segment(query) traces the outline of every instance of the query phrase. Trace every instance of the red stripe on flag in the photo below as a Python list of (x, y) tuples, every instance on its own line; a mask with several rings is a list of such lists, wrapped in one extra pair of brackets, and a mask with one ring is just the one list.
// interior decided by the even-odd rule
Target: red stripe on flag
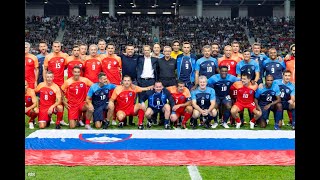
[(165, 166), (188, 165), (215, 166), (232, 166), (255, 165), (280, 165), (282, 166), (295, 164), (295, 150), (289, 150), (230, 150), (182, 150), (178, 151), (174, 150), (168, 150), (164, 151), (156, 150), (143, 150), (139, 151), (133, 150), (85, 150), (26, 150), (25, 153), (26, 156), (25, 161), (25, 165), (59, 165), (70, 166), (83, 165), (87, 166), (100, 165), (127, 165), (150, 166)]

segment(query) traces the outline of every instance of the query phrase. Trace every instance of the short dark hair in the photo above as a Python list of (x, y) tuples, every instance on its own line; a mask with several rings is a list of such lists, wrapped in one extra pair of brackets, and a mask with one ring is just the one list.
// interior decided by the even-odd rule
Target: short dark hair
[(175, 43), (179, 43), (180, 46), (180, 42), (178, 40), (174, 40), (172, 43), (172, 45)]
[(81, 67), (77, 65), (76, 65), (72, 68), (74, 69), (72, 70), (77, 69), (81, 70)]
[(177, 80), (177, 85), (180, 84), (184, 84), (185, 86), (185, 82), (181, 80)]
[(102, 76), (106, 76), (106, 74), (104, 72), (100, 72), (98, 75), (99, 80)]
[(131, 78), (129, 79), (132, 80), (131, 76), (127, 75), (124, 75), (122, 79), (122, 80), (127, 77)]
[(228, 69), (228, 66), (224, 65), (223, 65), (219, 67), (220, 70), (224, 68)]

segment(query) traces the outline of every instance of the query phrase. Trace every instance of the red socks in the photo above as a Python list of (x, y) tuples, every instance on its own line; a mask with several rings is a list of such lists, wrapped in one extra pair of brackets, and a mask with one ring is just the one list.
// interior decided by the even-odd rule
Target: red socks
[(138, 125), (143, 124), (144, 116), (145, 112), (141, 109), (139, 109), (138, 112), (138, 117), (139, 121)]

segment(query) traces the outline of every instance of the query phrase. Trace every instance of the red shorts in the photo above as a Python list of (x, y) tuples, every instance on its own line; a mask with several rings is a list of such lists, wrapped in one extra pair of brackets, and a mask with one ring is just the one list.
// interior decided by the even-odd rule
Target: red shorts
[(135, 116), (136, 114), (134, 112), (134, 105), (132, 106), (128, 107), (130, 108), (124, 109), (122, 109), (118, 108), (120, 107), (116, 108), (116, 112), (121, 111), (123, 111), (124, 112), (126, 116)]
[(237, 102), (236, 101), (234, 105), (235, 105), (240, 109), (238, 110), (243, 111), (244, 108), (248, 108), (248, 109), (250, 112), (251, 114), (256, 107), (255, 103), (253, 102), (249, 104), (244, 104)]
[(68, 120), (78, 120), (80, 115), (81, 115), (82, 111), (83, 108), (86, 103), (87, 102), (82, 101), (84, 102), (82, 102), (77, 106), (70, 106), (70, 108), (68, 110)]
[(178, 118), (182, 115), (185, 115), (185, 107), (181, 107), (179, 108), (175, 111), (175, 115), (176, 114)]
[[(48, 114), (48, 110), (50, 107), (51, 106), (43, 108), (40, 107), (39, 110), (38, 121), (41, 122), (39, 121), (44, 121), (49, 122), (51, 120), (51, 116), (50, 118)], [(57, 113), (57, 111), (56, 107), (54, 108), (52, 113), (55, 114)]]
[(32, 89), (35, 89), (35, 82), (28, 82), (28, 87)]
[(29, 111), (24, 114), (27, 115), (29, 117), (31, 117), (31, 108)]

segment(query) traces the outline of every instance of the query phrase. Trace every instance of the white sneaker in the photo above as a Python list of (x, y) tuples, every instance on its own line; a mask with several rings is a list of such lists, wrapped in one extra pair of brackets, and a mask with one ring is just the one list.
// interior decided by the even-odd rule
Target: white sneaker
[(69, 126), (69, 124), (64, 122), (63, 119), (61, 122), (60, 120), (60, 125), (67, 126)]
[(266, 119), (266, 124), (269, 124), (269, 119)]
[(82, 122), (82, 120), (79, 121), (80, 126), (82, 126), (82, 127), (86, 125)]
[(92, 130), (91, 126), (88, 124), (84, 126), (86, 127), (85, 128), (89, 130)]
[(228, 123), (223, 123), (222, 125), (223, 127), (228, 129), (230, 127), (226, 124)]
[(236, 128), (239, 129), (241, 125), (241, 122), (237, 123), (236, 124)]
[(112, 125), (117, 125), (117, 124), (115, 120), (112, 120)]
[(217, 129), (218, 123), (215, 122), (215, 123), (211, 125), (211, 128), (215, 129), (216, 127)]
[(282, 120), (282, 126), (285, 126), (284, 120)]
[(29, 129), (34, 129), (34, 125), (33, 122), (29, 122)]
[(256, 124), (250, 121), (250, 129), (254, 129), (254, 126)]
[(51, 118), (50, 124), (55, 124), (55, 120), (54, 122)]

